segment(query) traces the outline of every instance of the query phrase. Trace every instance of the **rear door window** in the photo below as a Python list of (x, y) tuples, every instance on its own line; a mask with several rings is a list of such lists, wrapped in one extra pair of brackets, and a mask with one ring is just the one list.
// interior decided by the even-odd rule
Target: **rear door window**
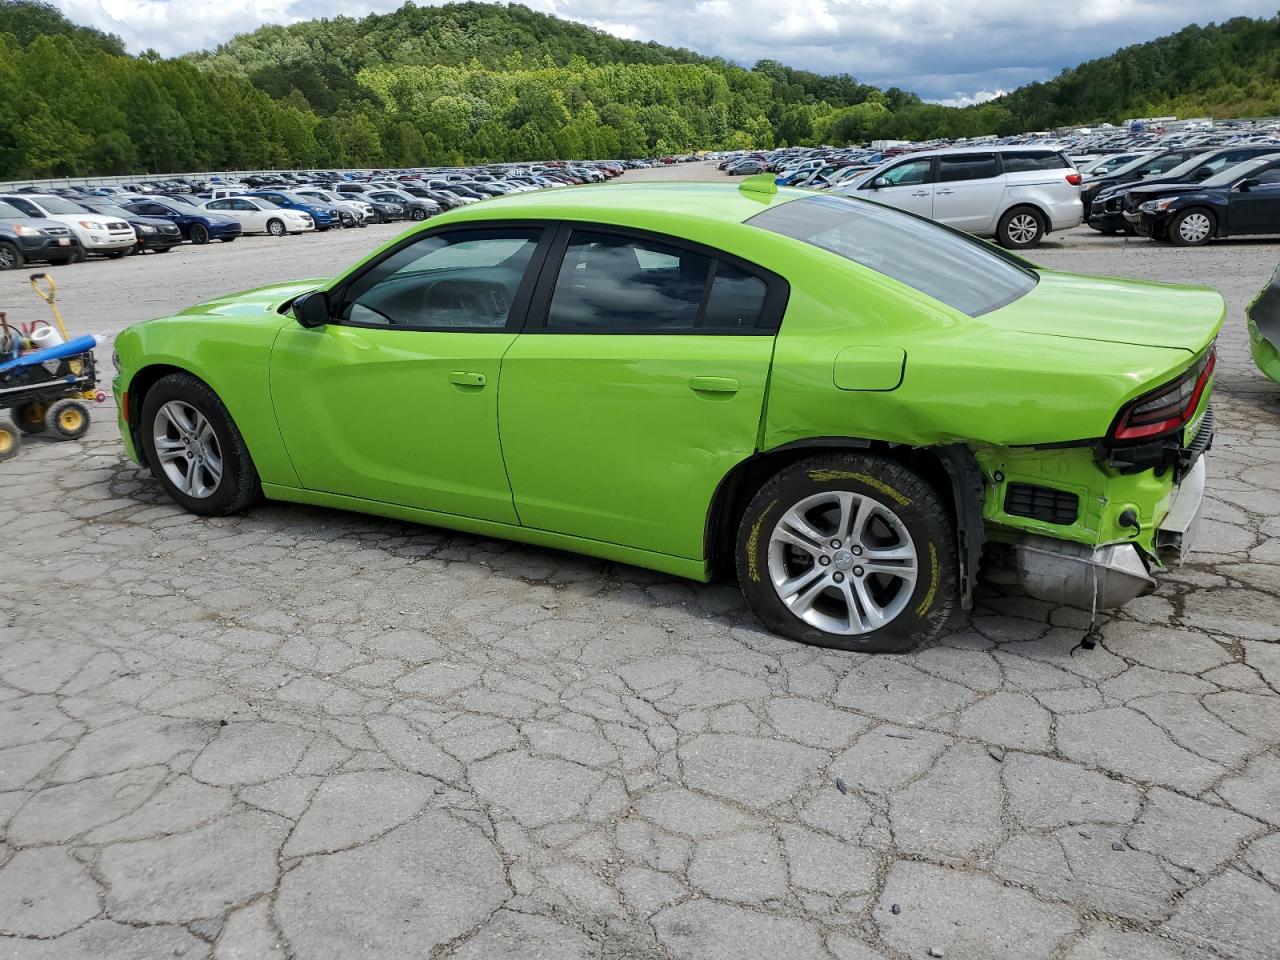
[(1063, 169), (1071, 165), (1060, 153), (1052, 151), (1020, 151), (1003, 153), (1002, 157), (1005, 173), (1017, 173)]
[(990, 179), (1000, 175), (999, 161), (994, 153), (977, 154), (945, 155), (940, 157), (938, 182), (951, 182)]

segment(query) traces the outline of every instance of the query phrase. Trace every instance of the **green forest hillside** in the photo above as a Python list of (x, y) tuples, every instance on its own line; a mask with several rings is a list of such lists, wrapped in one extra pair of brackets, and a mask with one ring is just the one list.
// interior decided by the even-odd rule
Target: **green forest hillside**
[(400, 166), (531, 159), (644, 156), (678, 151), (1003, 134), (1153, 114), (1232, 116), (1280, 113), (1280, 17), (1196, 27), (1067, 70), (1053, 80), (1021, 88), (991, 103), (960, 109), (925, 103), (912, 93), (860, 84), (849, 74), (826, 76), (763, 60), (750, 69), (691, 51), (621, 39), (514, 4), (455, 3), (432, 8), (407, 4), (390, 14), (315, 20), (243, 34), (212, 51), (169, 60), (149, 51), (129, 57), (119, 38), (76, 25), (40, 0), (0, 0), (0, 178), (272, 167)]

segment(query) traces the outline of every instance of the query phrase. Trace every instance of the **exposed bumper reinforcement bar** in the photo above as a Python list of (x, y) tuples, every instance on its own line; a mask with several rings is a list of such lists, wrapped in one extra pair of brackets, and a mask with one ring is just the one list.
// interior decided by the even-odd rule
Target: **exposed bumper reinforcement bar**
[(1046, 537), (1028, 536), (1014, 547), (1018, 581), (1032, 597), (1053, 603), (1085, 609), (1112, 609), (1154, 589), (1155, 583), (1136, 547), (1130, 544), (1115, 544), (1098, 548)]

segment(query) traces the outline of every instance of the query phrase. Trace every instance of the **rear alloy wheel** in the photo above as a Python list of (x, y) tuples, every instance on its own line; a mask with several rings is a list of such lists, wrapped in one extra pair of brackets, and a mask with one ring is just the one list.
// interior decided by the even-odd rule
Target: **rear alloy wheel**
[(6, 243), (0, 243), (0, 271), (18, 269), (22, 267), (24, 263), (24, 258), (21, 252), (15, 247)]
[(1169, 239), (1177, 246), (1201, 246), (1207, 244), (1216, 231), (1216, 222), (1211, 212), (1200, 208), (1193, 208), (1181, 212), (1175, 216), (1168, 226)]
[(286, 229), (282, 221), (274, 218), (267, 222), (267, 232), (272, 236), (279, 237), (285, 235)]
[(210, 238), (207, 228), (200, 224), (193, 224), (190, 228), (189, 237), (191, 242), (196, 245), (203, 245), (208, 243)]
[(751, 607), (771, 630), (800, 642), (848, 650), (898, 653), (935, 637), (949, 618), (957, 575), (954, 534), (946, 511), (931, 484), (900, 463), (868, 454), (813, 457), (783, 470), (762, 486), (746, 509), (739, 528), (736, 553), (739, 582)]
[(1019, 207), (1006, 212), (999, 221), (997, 232), (997, 240), (1003, 246), (1009, 249), (1027, 249), (1037, 246), (1045, 234), (1045, 227), (1041, 215), (1034, 209), (1027, 207)]
[(142, 405), (140, 423), (143, 447), (153, 475), (177, 503), (192, 513), (221, 517), (242, 510), (261, 497), (261, 484), (244, 440), (222, 401), (207, 384), (186, 373), (174, 373), (161, 378), (147, 392)]

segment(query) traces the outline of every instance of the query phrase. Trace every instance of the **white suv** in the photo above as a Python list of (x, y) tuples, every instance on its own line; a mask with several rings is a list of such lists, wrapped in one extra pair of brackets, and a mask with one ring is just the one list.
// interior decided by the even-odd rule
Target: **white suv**
[(888, 161), (850, 184), (835, 188), (835, 192), (872, 200), (911, 212), (981, 237), (993, 237), (1006, 248), (1023, 249), (1036, 246), (1049, 232), (1075, 227), (1083, 221), (1080, 174), (1065, 155), (1051, 148), (994, 145), (980, 148), (954, 148), (916, 153)]
[(54, 195), (7, 194), (0, 198), (23, 211), (28, 217), (51, 220), (69, 227), (76, 236), (86, 253), (100, 253), (113, 257), (120, 257), (133, 248), (137, 238), (131, 225), (117, 217), (90, 213), (82, 207), (62, 197)]

